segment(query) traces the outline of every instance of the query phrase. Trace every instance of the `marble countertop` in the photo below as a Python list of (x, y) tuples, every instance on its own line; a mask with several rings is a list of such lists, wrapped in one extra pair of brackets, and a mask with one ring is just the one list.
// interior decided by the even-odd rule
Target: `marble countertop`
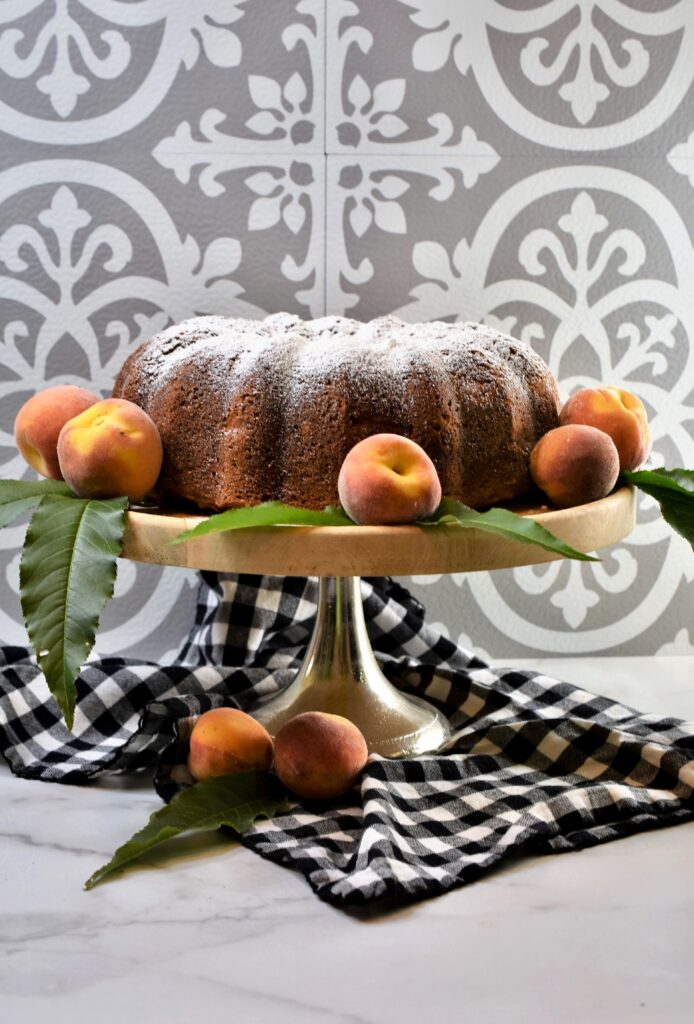
[[(265, 861), (219, 835), (191, 837), (179, 843), (177, 856), (152, 853), (143, 865), (87, 893), (81, 884), (160, 804), (146, 778), (110, 779), (81, 788), (15, 780), (4, 766), (0, 770), (0, 1015), (4, 1024), (99, 1022), (204, 1022), (217, 1019), (250, 1022), (355, 1022), (411, 1024), (436, 1020), (502, 1022), (689, 1022), (694, 1014), (694, 822), (579, 852), (517, 860), (467, 887), (386, 916), (342, 912), (318, 901), (301, 876)], [(684, 657), (533, 660), (536, 667), (647, 710), (694, 718), (694, 659)]]

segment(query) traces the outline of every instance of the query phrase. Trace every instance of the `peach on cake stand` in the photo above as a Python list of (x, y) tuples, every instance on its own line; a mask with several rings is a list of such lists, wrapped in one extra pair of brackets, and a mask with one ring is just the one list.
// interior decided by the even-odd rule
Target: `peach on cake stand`
[[(364, 734), (370, 751), (389, 757), (414, 755), (438, 749), (451, 733), (445, 716), (426, 701), (400, 692), (381, 672), (369, 642), (363, 613), (360, 576), (402, 576), (502, 569), (550, 561), (561, 557), (542, 549), (496, 535), (448, 524), (434, 527), (402, 526), (306, 527), (282, 526), (258, 527), (211, 534), (177, 544), (170, 543), (177, 535), (205, 520), (203, 516), (157, 511), (129, 511), (122, 555), (131, 560), (221, 572), (320, 577), (317, 617), (305, 657), (295, 680), (284, 692), (249, 710), (274, 735), (283, 723), (303, 711), (319, 710), (341, 715), (353, 721)], [(530, 507), (524, 510), (570, 546), (587, 553), (614, 544), (630, 533), (635, 522), (635, 501), (632, 489), (624, 486), (603, 499), (566, 509), (548, 511)]]

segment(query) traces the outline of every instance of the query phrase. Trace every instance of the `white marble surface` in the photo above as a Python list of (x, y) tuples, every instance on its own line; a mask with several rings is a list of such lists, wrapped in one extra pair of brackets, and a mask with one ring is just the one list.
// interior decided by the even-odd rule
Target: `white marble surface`
[[(162, 1022), (369, 1022), (411, 1024), (439, 1020), (505, 1022), (690, 1022), (694, 1015), (694, 822), (576, 853), (520, 860), (461, 890), (378, 919), (346, 914), (319, 902), (299, 875), (264, 861), (224, 838), (204, 836), (180, 842), (176, 858), (151, 855), (146, 865), (86, 893), (81, 884), (160, 804), (146, 780), (110, 780), (80, 788), (16, 780), (4, 766), (0, 771), (0, 1015), (3, 1024)], [(534, 665), (642, 708), (694, 719), (694, 659), (674, 658), (548, 659)]]

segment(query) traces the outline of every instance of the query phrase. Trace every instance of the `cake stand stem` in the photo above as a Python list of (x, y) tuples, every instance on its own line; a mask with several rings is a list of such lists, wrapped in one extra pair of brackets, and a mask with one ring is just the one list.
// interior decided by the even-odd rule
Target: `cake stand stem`
[(342, 715), (356, 724), (365, 736), (369, 751), (390, 757), (402, 757), (436, 750), (450, 736), (450, 727), (445, 717), (429, 703), (417, 697), (405, 696), (388, 681), (379, 668), (368, 637), (362, 605), (360, 577), (321, 577), (316, 621), (303, 663), (295, 680), (285, 691), (252, 711), (273, 736), (284, 722), (302, 712), (312, 710)]

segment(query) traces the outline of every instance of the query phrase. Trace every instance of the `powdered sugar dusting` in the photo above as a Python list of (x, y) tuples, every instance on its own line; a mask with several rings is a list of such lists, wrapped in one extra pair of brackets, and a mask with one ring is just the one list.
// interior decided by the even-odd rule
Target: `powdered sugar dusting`
[(351, 447), (370, 434), (383, 431), (404, 434), (419, 443), (434, 461), (445, 493), (478, 507), (517, 496), (528, 486), (528, 459), (536, 439), (557, 424), (557, 387), (548, 368), (531, 349), (492, 328), (478, 324), (434, 322), (414, 325), (388, 315), (365, 323), (334, 315), (310, 321), (282, 312), (259, 321), (208, 316), (194, 318), (167, 329), (143, 344), (127, 361), (116, 382), (115, 393), (137, 402), (153, 416), (164, 441), (165, 463), (158, 487), (163, 496), (188, 499), (203, 508), (235, 507), (272, 499), (314, 508), (336, 503), (339, 468)]
[(544, 374), (548, 371), (540, 358), (528, 347), (490, 327), (481, 324), (433, 322), (412, 324), (393, 316), (384, 316), (366, 323), (339, 316), (327, 316), (309, 322), (289, 313), (278, 313), (261, 321), (215, 316), (195, 317), (165, 330), (144, 344), (140, 353), (138, 372), (141, 376), (140, 397), (147, 403), (154, 389), (165, 387), (168, 379), (184, 362), (203, 371), (214, 391), (224, 393), (230, 399), (255, 367), (271, 360), (274, 372), (285, 374), (287, 391), (292, 394), (309, 392), (326, 378), (338, 378), (349, 371), (357, 387), (367, 389), (384, 387), (388, 379), (401, 378), (410, 367), (425, 368), (433, 379), (454, 372), (476, 376), (480, 368), (493, 361), (497, 378), (501, 375), (513, 399), (521, 399), (525, 389), (525, 375), (513, 369), (523, 363), (529, 371)]

